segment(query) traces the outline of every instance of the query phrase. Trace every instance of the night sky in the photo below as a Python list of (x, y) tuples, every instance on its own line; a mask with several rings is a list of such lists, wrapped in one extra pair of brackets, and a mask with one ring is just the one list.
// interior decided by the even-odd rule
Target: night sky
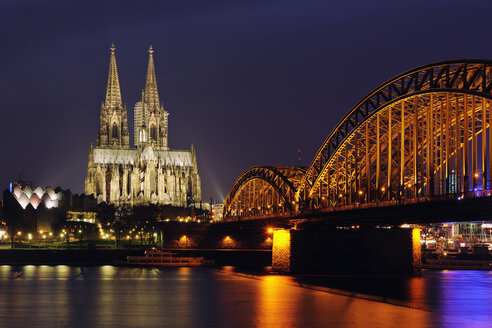
[[(2, 0), (0, 6), (0, 117), (1, 153), (0, 188), (5, 189), (24, 167), (25, 177), (36, 185), (69, 188), (75, 193), (83, 193), (90, 144), (96, 140), (100, 106), (105, 94), (111, 42), (115, 43), (122, 98), (127, 105), (131, 137), (133, 143), (133, 106), (140, 98), (145, 80), (149, 44), (153, 45), (159, 94), (169, 114), (169, 144), (172, 149), (189, 149), (192, 143), (196, 146), (204, 200), (222, 200), (237, 177), (247, 168), (256, 165), (309, 165), (317, 150), (340, 119), (365, 95), (387, 79), (414, 67), (442, 60), (468, 58), (492, 59), (492, 1), (281, 1), (203, 1), (40, 1)], [(298, 161), (298, 148), (303, 151)]]

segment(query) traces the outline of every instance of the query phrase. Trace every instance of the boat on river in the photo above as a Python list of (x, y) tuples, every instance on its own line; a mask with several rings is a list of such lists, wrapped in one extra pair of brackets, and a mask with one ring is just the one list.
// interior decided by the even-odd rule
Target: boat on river
[(134, 266), (168, 267), (185, 267), (206, 266), (210, 266), (214, 265), (214, 260), (207, 260), (203, 257), (180, 257), (174, 256), (177, 254), (168, 251), (164, 251), (156, 248), (153, 248), (146, 251), (144, 256), (128, 256), (127, 261), (119, 264)]

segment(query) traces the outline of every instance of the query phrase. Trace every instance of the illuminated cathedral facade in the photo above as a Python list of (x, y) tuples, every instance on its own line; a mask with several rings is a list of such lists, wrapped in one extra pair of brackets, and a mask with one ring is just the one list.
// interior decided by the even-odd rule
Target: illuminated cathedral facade
[(152, 47), (150, 47), (146, 81), (141, 100), (134, 105), (134, 148), (130, 147), (130, 135), (128, 127), (127, 112), (122, 100), (117, 69), (114, 46), (112, 45), (105, 101), (101, 105), (99, 126), (96, 146), (90, 148), (87, 175), (85, 182), (85, 194), (94, 195), (98, 201), (119, 205), (169, 204), (175, 206), (187, 206), (201, 201), (201, 185), (197, 167), (196, 153), (193, 144), (190, 150), (171, 150), (168, 146), (168, 113), (159, 100)]

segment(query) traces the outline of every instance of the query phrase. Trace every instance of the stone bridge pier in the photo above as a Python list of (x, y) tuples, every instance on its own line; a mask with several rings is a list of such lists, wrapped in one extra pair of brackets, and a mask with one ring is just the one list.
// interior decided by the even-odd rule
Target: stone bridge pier
[(368, 228), (355, 228), (346, 229), (336, 229), (316, 231), (304, 230), (280, 229), (273, 231), (272, 262), (273, 269), (279, 272), (292, 273), (366, 274), (393, 275), (410, 275), (419, 273), (421, 264), (420, 229), (415, 228), (411, 229), (395, 228), (388, 229)]

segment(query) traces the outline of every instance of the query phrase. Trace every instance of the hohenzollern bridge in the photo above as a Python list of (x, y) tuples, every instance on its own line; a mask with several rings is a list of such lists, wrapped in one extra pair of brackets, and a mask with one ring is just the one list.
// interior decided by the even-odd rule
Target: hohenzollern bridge
[(224, 206), (224, 219), (230, 221), (242, 221), (254, 219), (310, 219), (346, 220), (349, 224), (370, 221), (399, 220), (403, 222), (420, 221), (467, 220), (487, 216), (492, 208), (489, 201), (492, 184), (492, 111), (492, 60), (452, 60), (421, 66), (398, 75), (377, 87), (352, 108), (330, 133), (314, 157), (309, 167), (260, 166), (252, 167), (241, 174), (228, 193)]

